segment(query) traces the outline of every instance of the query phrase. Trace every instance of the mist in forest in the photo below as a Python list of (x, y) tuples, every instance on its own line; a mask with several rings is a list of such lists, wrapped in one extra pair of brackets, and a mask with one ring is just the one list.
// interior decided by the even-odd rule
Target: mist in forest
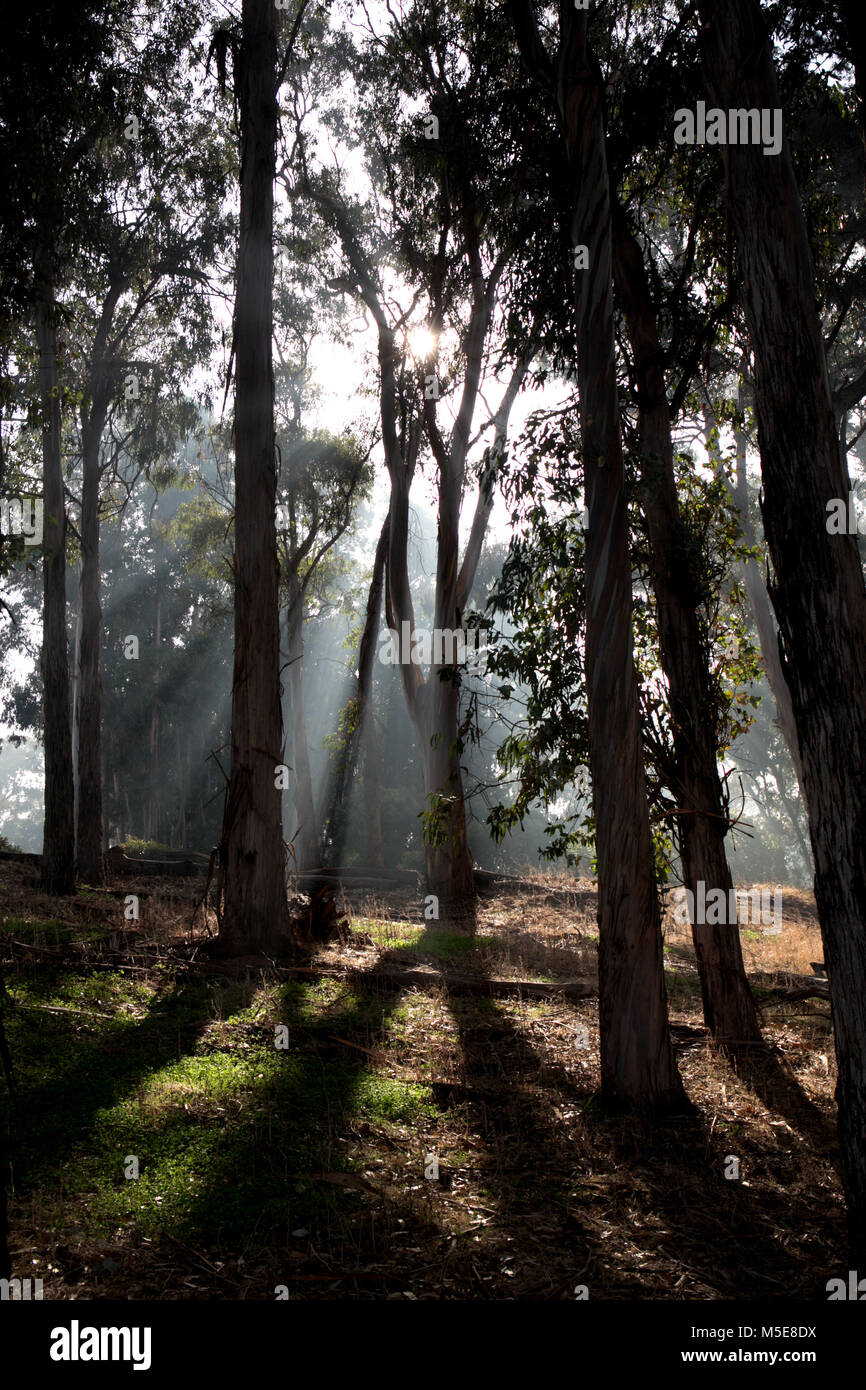
[[(866, 1298), (866, 185), (866, 23), (862, 1), (478, 0), (144, 0), (135, 6), (33, 2), (5, 19), (0, 100), (0, 1301), (104, 1299), (181, 1302), (286, 1304), (269, 1327), (311, 1300), (594, 1300), (600, 1346), (685, 1360), (718, 1306)], [(771, 1343), (816, 1331), (774, 1315), (760, 1358), (801, 1359)], [(647, 1336), (616, 1340), (616, 1300), (647, 1311)], [(649, 1321), (659, 1305), (680, 1309), (676, 1346)], [(76, 1322), (51, 1358), (72, 1360), (91, 1333)], [(734, 1360), (753, 1359), (745, 1314)]]

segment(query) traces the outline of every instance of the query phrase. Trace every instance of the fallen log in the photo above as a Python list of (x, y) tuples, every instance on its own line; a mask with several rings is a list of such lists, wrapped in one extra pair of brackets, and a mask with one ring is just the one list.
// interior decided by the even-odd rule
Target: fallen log
[(534, 893), (548, 899), (566, 902), (575, 899), (585, 898), (595, 900), (597, 890), (584, 888), (575, 883), (574, 888), (550, 888), (547, 884), (510, 875), (496, 873), (476, 867), (473, 872), (476, 886), (479, 890), (493, 891), (497, 890)]
[(207, 873), (208, 861), (198, 862), (189, 857), (157, 860), (129, 857), (118, 845), (109, 849), (103, 857), (106, 870), (113, 875), (132, 877), (166, 877), (170, 876), (189, 877)]
[(754, 987), (762, 991), (765, 995), (781, 1000), (793, 1000), (813, 997), (830, 1000), (829, 980), (825, 978), (776, 973), (753, 976), (751, 981)]
[(418, 870), (383, 869), (374, 865), (357, 865), (350, 866), (329, 866), (313, 870), (301, 870), (301, 876), (338, 879), (344, 881), (369, 878), (391, 883), (403, 883), (414, 886), (421, 875)]
[[(188, 851), (164, 852), (160, 859), (127, 855), (120, 846), (114, 846), (106, 852), (104, 859), (107, 871), (119, 876), (193, 876), (206, 873), (209, 866), (208, 856)], [(420, 875), (410, 871), (367, 873), (352, 869), (317, 869), (290, 875), (290, 880), (302, 886), (327, 883), (334, 887), (344, 885), (359, 888), (391, 888), (403, 885), (417, 887)], [(30, 856), (39, 862), (41, 856)]]
[(767, 992), (772, 998), (762, 1000), (763, 1003), (796, 1001), (811, 998), (816, 998), (829, 1001), (830, 997), (828, 982), (817, 981), (809, 985), (787, 989), (773, 989)]
[(210, 853), (186, 849), (161, 848), (156, 852), (139, 852), (134, 850), (130, 853), (121, 845), (115, 845), (105, 852), (108, 856), (121, 852), (125, 858), (134, 862), (164, 862), (168, 861), (177, 862), (188, 860), (207, 866), (210, 860)]
[(386, 877), (360, 876), (337, 876), (310, 871), (297, 874), (297, 883), (302, 887), (313, 885), (326, 884), (335, 888), (364, 888), (391, 889), (403, 886), (416, 886), (412, 884), (404, 884), (403, 880)]

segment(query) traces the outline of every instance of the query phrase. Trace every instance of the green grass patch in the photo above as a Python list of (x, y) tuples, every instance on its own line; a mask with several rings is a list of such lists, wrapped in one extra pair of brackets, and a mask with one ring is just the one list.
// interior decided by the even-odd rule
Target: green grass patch
[(497, 939), (491, 936), (468, 936), (437, 928), (422, 928), (411, 943), (391, 950), (391, 954), (402, 959), (443, 961), (454, 960), (466, 960), (476, 952), (482, 955), (487, 955), (491, 949), (498, 945)]
[[(89, 1239), (119, 1232), (153, 1238), (166, 1231), (199, 1247), (259, 1248), (359, 1210), (359, 1193), (316, 1182), (315, 1174), (348, 1169), (342, 1138), (360, 1121), (379, 1131), (413, 1126), (438, 1112), (428, 1087), (378, 1075), (364, 1056), (334, 1039), (386, 1042), (388, 1031), (405, 1027), (409, 1010), (396, 999), (353, 989), (336, 980), (262, 984), (217, 978), (144, 981), (131, 973), (42, 967), (10, 972), (7, 1028), (19, 1086), (20, 1107), (9, 1119), (18, 1199), (37, 1193), (42, 1224), (68, 1225), (71, 1211)], [(289, 1025), (289, 1050), (275, 1048), (275, 1024)], [(139, 1176), (129, 1176), (134, 1158)]]
[(465, 935), (436, 927), (423, 927), (409, 922), (360, 918), (353, 921), (353, 929), (371, 936), (381, 949), (400, 959), (411, 960), (464, 960), (476, 951), (486, 953), (499, 943), (494, 936)]
[(29, 945), (50, 946), (62, 945), (80, 941), (85, 942), (103, 939), (110, 934), (112, 929), (104, 924), (81, 923), (71, 924), (54, 919), (44, 920), (35, 920), (13, 917), (0, 918), (0, 930), (14, 939)]
[(173, 853), (172, 847), (161, 842), (133, 837), (129, 837), (120, 845), (127, 857), (156, 857), (161, 853), (166, 852)]
[(697, 976), (686, 975), (679, 971), (671, 970), (664, 970), (667, 993), (670, 1004), (676, 1007), (691, 1008), (701, 1001), (700, 983)]
[(361, 918), (357, 918), (351, 921), (352, 929), (369, 935), (380, 949), (393, 949), (411, 946), (424, 932), (424, 928), (410, 923), (396, 921)]

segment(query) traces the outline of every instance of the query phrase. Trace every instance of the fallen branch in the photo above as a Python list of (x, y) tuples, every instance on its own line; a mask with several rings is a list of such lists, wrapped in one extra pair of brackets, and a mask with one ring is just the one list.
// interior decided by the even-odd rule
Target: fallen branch
[(155, 860), (142, 858), (131, 858), (125, 855), (119, 847), (112, 847), (103, 857), (106, 871), (113, 876), (134, 877), (190, 877), (207, 874), (208, 862), (195, 860), (187, 854), (184, 858)]
[(421, 892), (421, 874), (416, 871), (390, 871), (370, 869), (329, 867), (316, 870), (304, 870), (292, 875), (292, 882), (302, 889), (308, 889), (326, 884), (333, 889), (371, 889), (386, 891), (402, 888), (408, 888)]
[[(778, 974), (753, 977), (753, 987), (761, 990), (764, 994), (780, 1001), (803, 999), (811, 997), (830, 1000), (829, 980), (824, 978), (785, 974), (782, 978)], [(780, 982), (783, 978), (785, 983)], [(765, 985), (764, 980), (768, 981)]]
[(475, 888), (489, 892), (514, 892), (531, 893), (546, 900), (560, 902), (566, 905), (574, 905), (574, 900), (585, 900), (586, 904), (596, 901), (597, 894), (595, 889), (588, 889), (575, 884), (574, 888), (553, 888), (541, 882), (504, 874), (498, 874), (491, 871), (474, 868)]
[(767, 991), (771, 998), (762, 999), (762, 1004), (803, 1000), (810, 998), (815, 998), (827, 1001), (830, 999), (829, 988), (826, 982), (817, 981), (812, 985), (788, 989), (775, 989)]
[(372, 866), (356, 865), (351, 867), (333, 866), (301, 872), (300, 877), (305, 877), (344, 881), (364, 880), (371, 879), (391, 884), (399, 884), (416, 885), (420, 876), (418, 870), (388, 870)]
[(24, 1004), (18, 1003), (15, 1008), (24, 1011), (39, 1011), (62, 1014), (70, 1014), (87, 1017), (114, 1020), (115, 1014), (78, 1009), (66, 1006), (53, 1006), (34, 1004)]

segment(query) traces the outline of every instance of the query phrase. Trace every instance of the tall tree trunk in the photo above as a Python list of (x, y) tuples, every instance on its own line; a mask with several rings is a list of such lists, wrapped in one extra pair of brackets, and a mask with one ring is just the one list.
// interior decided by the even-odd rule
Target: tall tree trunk
[[(457, 733), (459, 721), (459, 687), (456, 681), (439, 679), (442, 668), (455, 663), (454, 639), (442, 640), (441, 661), (432, 660), (426, 681), (422, 674), (416, 650), (414, 612), (408, 573), (409, 493), (415, 458), (406, 459), (404, 450), (412, 446), (396, 430), (396, 347), (393, 333), (382, 324), (379, 334), (383, 431), (391, 485), (388, 560), (386, 575), (386, 615), (389, 628), (399, 633), (400, 667), (406, 703), (418, 736), (427, 812), (432, 813), (425, 832), (426, 878), (430, 891), (444, 903), (459, 906), (475, 895), (474, 868), (468, 844)], [(457, 551), (459, 516), (459, 488), (455, 482), (454, 454), (440, 443), (437, 460), (440, 472), (436, 594), (433, 626), (453, 633), (456, 627)], [(471, 331), (477, 339), (480, 315), (475, 312)], [(409, 632), (411, 651), (404, 651), (403, 632)]]
[[(390, 540), (386, 592), (386, 613), (389, 629), (399, 634), (400, 669), (409, 712), (417, 733), (428, 817), (424, 841), (427, 888), (444, 903), (458, 907), (475, 895), (474, 868), (468, 842), (459, 748), (457, 744), (460, 687), (455, 680), (439, 679), (443, 667), (456, 664), (456, 645), (452, 634), (445, 645), (444, 628), (453, 634), (456, 627), (457, 549), (453, 527), (453, 498), (443, 498), (443, 478), (440, 470), (440, 508), (435, 625), (442, 632), (440, 662), (432, 660), (427, 679), (422, 678), (415, 641), (414, 613), (408, 581), (407, 558), (409, 484), (405, 469), (391, 468)], [(410, 651), (404, 650), (403, 633), (408, 631)], [(453, 579), (448, 583), (448, 566), (452, 567)], [(442, 621), (450, 609), (450, 621)]]
[(7, 1195), (6, 1188), (8, 1169), (8, 1162), (6, 1158), (4, 1144), (0, 1149), (0, 1278), (7, 1279), (11, 1277), (12, 1267), (11, 1256), (8, 1243), (9, 1229), (7, 1214)]
[[(447, 675), (446, 667), (459, 671), (456, 637), (444, 638), (445, 632), (457, 633), (470, 597), (495, 497), (495, 486), (505, 452), (511, 411), (528, 369), (531, 353), (517, 362), (494, 419), (494, 440), (479, 482), (479, 494), (462, 563), (458, 566), (460, 506), (462, 498), (466, 444), (470, 422), (464, 407), (472, 389), (472, 376), (476, 369), (471, 345), (475, 339), (478, 362), (489, 313), (484, 303), (483, 291), (475, 290), (477, 296), (470, 328), (466, 392), (449, 452), (436, 448), (436, 432), (430, 428), (439, 467), (439, 510), (435, 631), (443, 634), (443, 661), (432, 665), (429, 678), (418, 689), (411, 709), (419, 737), (427, 807), (431, 815), (425, 849), (427, 882), (432, 892), (444, 900), (458, 903), (475, 895), (474, 862), (469, 844), (459, 738), (460, 683)], [(480, 283), (480, 262), (475, 271)]]
[(363, 792), (365, 849), (365, 863), (372, 869), (386, 869), (381, 809), (381, 783), (380, 776), (381, 754), (381, 742), (373, 709), (368, 712), (364, 735)]
[(115, 273), (105, 296), (91, 352), (88, 384), (80, 411), (83, 473), (81, 519), (82, 566), (80, 580), (80, 602), (79, 685), (76, 736), (79, 795), (76, 807), (76, 846), (78, 874), (92, 882), (101, 880), (104, 842), (100, 648), (102, 632), (102, 614), (100, 598), (100, 530), (99, 507), (101, 483), (100, 449), (116, 378), (110, 363), (109, 335), (116, 307), (128, 281)]
[[(741, 145), (725, 148), (730, 213), (738, 255), (742, 294), (755, 362), (755, 398), (764, 493), (761, 513), (775, 575), (771, 590), (799, 738), (816, 873), (815, 892), (824, 940), (839, 1073), (837, 1092), (843, 1182), (847, 1198), (852, 1262), (866, 1268), (866, 809), (866, 596), (856, 536), (827, 534), (827, 502), (848, 492), (837, 438), (806, 228), (787, 141), (778, 157), (766, 157), (761, 146)], [(771, 50), (759, 5), (753, 0), (699, 0), (705, 79), (712, 103), (723, 108), (778, 109), (780, 102)]]
[[(613, 214), (614, 264), (616, 287), (628, 328), (638, 386), (638, 426), (643, 509), (648, 529), (662, 668), (667, 678), (677, 780), (675, 789), (683, 880), (695, 903), (698, 883), (724, 892), (726, 903), (733, 881), (724, 848), (728, 822), (718, 770), (715, 708), (709, 670), (709, 656), (699, 617), (701, 595), (681, 517), (673, 464), (673, 444), (657, 315), (648, 284), (642, 253), (619, 206)], [(743, 961), (737, 920), (726, 926), (691, 924), (706, 1024), (718, 1041), (760, 1041), (760, 1028)]]
[[(366, 607), (365, 623), (359, 647), (356, 690), (348, 714), (349, 726), (342, 749), (338, 753), (335, 769), (330, 780), (326, 815), (323, 821), (322, 863), (341, 865), (349, 807), (349, 791), (357, 766), (365, 731), (372, 686), (390, 532), (389, 518), (386, 516), (378, 539)], [(369, 748), (364, 766), (369, 767)], [(381, 841), (381, 824), (378, 837)]]
[(154, 664), (151, 694), (151, 714), (149, 752), (149, 766), (150, 776), (147, 838), (159, 843), (161, 785), (160, 768), (160, 672), (162, 641), (161, 621), (162, 615), (159, 574), (156, 578), (156, 596), (154, 638)]
[(668, 1030), (659, 908), (650, 835), (631, 625), (632, 585), (624, 473), (616, 379), (610, 205), (603, 119), (601, 77), (587, 48), (587, 14), (561, 8), (561, 40), (557, 94), (574, 188), (573, 240), (588, 248), (589, 270), (578, 272), (578, 374), (582, 447), (588, 503), (586, 649), (589, 731), (598, 863), (599, 989), (602, 1088), (606, 1098), (648, 1108), (681, 1107), (686, 1102)]
[(840, 7), (844, 22), (851, 60), (854, 66), (855, 88), (857, 99), (857, 110), (864, 150), (864, 180), (866, 180), (866, 11), (861, 0), (840, 0)]
[(471, 412), (481, 373), (481, 352), (492, 306), (495, 284), (485, 288), (477, 248), (473, 248), (473, 309), (467, 340), (467, 371), (463, 395), (449, 450), (444, 448), (436, 430), (433, 404), (427, 406), (428, 431), (439, 468), (439, 504), (435, 630), (442, 635), (442, 660), (437, 663), (435, 650), (429, 678), (419, 685), (409, 706), (418, 732), (429, 820), (425, 852), (428, 887), (441, 899), (458, 903), (475, 895), (474, 865), (468, 838), (459, 731), (460, 715), (460, 683), (447, 672), (459, 673), (456, 633), (470, 598), (495, 497), (495, 485), (505, 452), (510, 414), (528, 369), (531, 353), (517, 362), (494, 419), (494, 439), (479, 481), (479, 494), (462, 562), (458, 568), (460, 515)]
[(457, 737), (459, 718), (460, 686), (455, 680), (438, 678), (440, 668), (433, 664), (429, 678), (419, 692), (416, 713), (427, 807), (430, 816), (425, 843), (426, 877), (431, 893), (439, 897), (443, 903), (457, 905), (475, 896), (474, 859), (469, 849), (460, 752)]
[(178, 764), (182, 770), (181, 775), (180, 807), (179, 816), (179, 847), (184, 848), (194, 848), (190, 842), (190, 825), (191, 813), (189, 807), (189, 803), (191, 779), (191, 744), (188, 736), (186, 740), (185, 751), (181, 741), (181, 735), (179, 727), (177, 734)]
[(76, 848), (78, 875), (90, 883), (100, 882), (102, 877), (103, 821), (102, 786), (100, 645), (102, 626), (102, 612), (100, 598), (100, 548), (99, 513), (100, 475), (99, 452), (105, 417), (100, 409), (88, 416), (82, 432), (83, 475), (81, 521), (82, 560), (80, 590), (79, 690), (78, 695), (77, 745), (79, 785)]
[[(474, 869), (468, 845), (459, 743), (459, 690), (455, 681), (441, 678), (444, 667), (454, 664), (453, 637), (441, 661), (433, 661), (427, 679), (408, 654), (401, 664), (405, 699), (419, 738), (428, 812), (433, 812), (425, 839), (426, 872), (431, 891), (441, 898), (459, 903), (475, 895)], [(471, 291), (471, 315), (464, 338), (466, 366), (460, 403), (447, 444), (438, 428), (434, 401), (425, 397), (424, 411), (429, 442), (439, 471), (439, 504), (434, 625), (441, 633), (456, 631), (462, 575), (458, 573), (459, 519), (471, 425), (480, 390), (485, 343), (495, 303), (496, 288), (504, 266), (501, 258), (486, 275), (479, 241), (474, 193), (462, 189), (467, 202), (459, 208)], [(414, 655), (414, 613), (408, 571), (409, 490), (420, 444), (412, 411), (407, 411), (398, 382), (399, 346), (376, 284), (376, 276), (359, 243), (350, 217), (339, 200), (307, 182), (305, 188), (336, 226), (360, 294), (377, 325), (380, 378), (380, 410), (385, 458), (391, 484), (387, 578), (388, 623), (402, 635), (407, 624)], [(474, 524), (463, 569), (468, 580), (462, 587), (468, 596), (474, 572), (473, 549), (479, 550), (483, 535)], [(430, 322), (435, 330), (439, 308), (434, 307)]]
[[(428, 678), (419, 686), (410, 707), (418, 731), (428, 817), (425, 836), (426, 877), (431, 893), (456, 906), (476, 895), (473, 858), (469, 847), (461, 761), (462, 753), (459, 729), (461, 676), (456, 635), (462, 624), (462, 613), (470, 595), (492, 505), (495, 475), (511, 405), (520, 383), (516, 380), (498, 421), (491, 476), (483, 477), (463, 564), (459, 565), (459, 529), (470, 428), (481, 380), (483, 349), (494, 303), (496, 275), (486, 281), (479, 247), (471, 228), (475, 209), (469, 206), (464, 226), (472, 290), (472, 308), (466, 335), (466, 370), (459, 408), (447, 448), (438, 431), (434, 401), (425, 401), (426, 428), (439, 473), (436, 587), (434, 609), (434, 646)], [(437, 661), (436, 634), (442, 639)], [(433, 326), (442, 327), (434, 312)]]
[[(804, 780), (799, 740), (791, 697), (783, 667), (776, 627), (766, 586), (756, 560), (750, 558), (743, 567), (743, 577), (755, 620), (764, 669), (776, 706), (778, 725), (787, 746), (803, 797)], [(736, 428), (736, 483), (734, 498), (738, 509), (744, 539), (751, 549), (758, 544), (749, 509), (749, 490), (747, 470), (747, 439), (744, 429)], [(738, 396), (738, 405), (741, 411), (746, 403), (741, 390)]]
[(108, 762), (112, 769), (111, 780), (113, 803), (112, 807), (113, 823), (111, 830), (111, 834), (117, 837), (115, 841), (110, 838), (105, 847), (106, 849), (114, 842), (122, 843), (124, 839), (123, 830), (123, 815), (120, 796), (120, 787), (116, 763), (112, 756), (113, 748), (113, 740), (109, 739), (107, 750)]
[(67, 895), (75, 890), (74, 800), (66, 598), (66, 517), (61, 452), (61, 420), (53, 285), (45, 279), (36, 317), (42, 420), (44, 519), (44, 594), (41, 669), (43, 684), (45, 787), (45, 806), (41, 882), (44, 892)]
[(279, 664), (279, 574), (276, 531), (276, 473), (273, 399), (273, 226), (277, 98), (276, 9), (272, 0), (244, 0), (237, 89), (241, 142), (240, 214), (235, 323), (236, 377), (235, 426), (235, 641), (232, 701), (231, 766), (221, 833), (220, 861), (223, 898), (218, 950), (225, 955), (278, 950), (289, 930), (280, 792), (276, 786), (275, 767), (284, 761)]
[[(459, 739), (460, 679), (456, 638), (459, 524), (463, 472), (454, 466), (454, 449), (440, 461), (436, 596), (434, 610), (434, 648), (428, 677), (416, 693), (415, 722), (418, 730), (428, 816), (425, 839), (426, 876), (430, 891), (446, 903), (459, 904), (475, 895), (474, 867), (468, 841)], [(435, 633), (442, 634), (440, 661), (436, 661)], [(453, 677), (445, 675), (445, 668), (453, 668)]]
[(73, 803), (73, 820), (77, 832), (79, 799), (78, 736), (80, 697), (80, 640), (81, 618), (80, 576), (79, 571), (79, 601), (73, 620), (71, 649), (72, 653), (72, 663), (70, 675), (71, 699), (72, 743)]
[(309, 871), (319, 867), (320, 855), (310, 763), (305, 710), (303, 626), (303, 598), (296, 574), (291, 576), (290, 594), (287, 618), (290, 699), (291, 703), (293, 801), (299, 829), (295, 843), (295, 850), (301, 871)]

